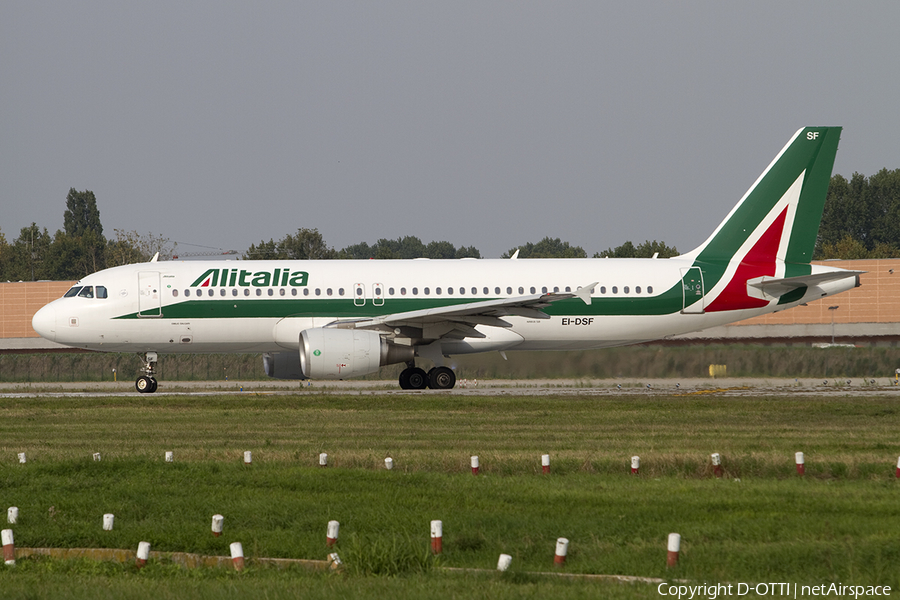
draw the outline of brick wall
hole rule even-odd
[[[47,303],[60,297],[72,286],[74,282],[42,282],[33,282],[0,283],[0,338],[36,338],[41,337],[31,328],[31,320],[34,314]]]

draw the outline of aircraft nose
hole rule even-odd
[[[32,319],[32,328],[42,337],[52,341],[56,341],[57,332],[56,317],[56,307],[51,303],[39,309]]]

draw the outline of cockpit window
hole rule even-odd
[[[99,298],[104,299],[108,297],[107,288],[104,286],[96,286],[95,291],[96,289],[96,297]]]
[[[75,286],[71,288],[63,295],[67,298],[77,296],[80,291],[81,291],[82,287],[80,286]]]
[[[79,297],[89,298],[93,298],[94,296],[93,286],[84,286],[78,294]]]

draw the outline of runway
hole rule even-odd
[[[673,379],[617,379],[611,380],[571,379],[515,380],[460,380],[453,390],[401,390],[393,380],[303,381],[160,381],[159,391],[151,395],[138,393],[131,381],[106,382],[0,383],[0,398],[47,397],[106,397],[117,396],[149,399],[160,396],[200,396],[245,394],[251,395],[294,395],[317,394],[346,395],[431,395],[484,396],[518,395],[523,396],[557,395],[566,396],[641,396],[666,395],[670,396],[713,395],[742,397],[779,395],[808,396],[862,395],[867,396],[900,395],[900,388],[892,378],[860,379],[835,379],[740,378],[735,377],[716,379],[705,378]]]

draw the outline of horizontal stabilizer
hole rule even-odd
[[[766,300],[770,300],[778,298],[801,287],[811,287],[824,283],[844,279],[850,277],[857,277],[866,271],[839,270],[787,278],[774,278],[766,276],[753,279],[747,281],[747,292],[749,296]]]

